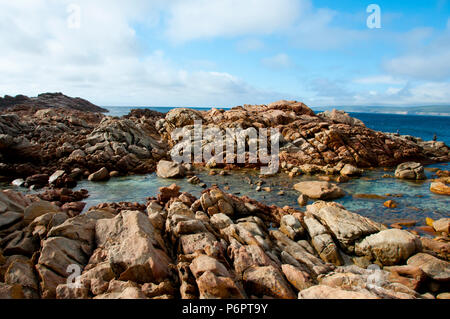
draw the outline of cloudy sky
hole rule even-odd
[[[370,105],[399,105],[450,104],[450,0],[404,1],[374,0],[370,1],[330,0],[120,0],[0,0],[0,95],[24,94],[34,96],[43,92],[62,92],[68,95],[86,98],[99,105],[210,106],[222,107],[254,103],[267,103],[284,98],[302,101],[311,106]],[[373,2],[381,8],[381,28],[367,28],[368,6]]]

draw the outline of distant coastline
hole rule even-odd
[[[450,105],[442,105],[440,106],[422,106],[402,107],[380,106],[339,106],[317,107],[310,107],[315,112],[320,112],[334,109],[343,110],[350,113],[388,114],[399,115],[435,116],[450,117]],[[130,109],[148,109],[157,110],[161,112],[170,110],[174,108],[187,108],[206,111],[212,108],[225,109],[230,109],[233,107],[218,107],[214,106],[208,107],[178,106],[102,106],[109,110]]]

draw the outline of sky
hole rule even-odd
[[[160,106],[229,107],[246,104],[265,104],[282,99],[301,101],[312,107],[355,105],[388,105],[393,106],[450,104],[450,0],[406,1],[294,0],[72,0],[0,0],[0,95],[24,94],[30,96],[45,92],[62,92],[67,95],[85,98],[98,105],[107,106]],[[370,4],[376,4],[379,11],[367,10]],[[369,28],[379,21],[378,28]]]

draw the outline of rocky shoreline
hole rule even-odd
[[[1,191],[0,198],[2,213],[0,217],[0,298],[87,298],[104,299],[119,298],[156,299],[259,298],[306,299],[310,298],[415,299],[448,298],[450,278],[450,244],[448,240],[450,219],[435,220],[432,226],[442,235],[436,240],[415,235],[405,230],[392,229],[349,211],[334,202],[316,201],[303,212],[290,207],[265,206],[247,197],[241,198],[228,194],[216,187],[205,190],[199,198],[183,192],[175,184],[161,189],[157,197],[150,197],[145,205],[137,203],[103,203],[80,215],[41,199],[36,195],[24,195],[11,191]],[[70,269],[79,269],[80,278],[72,282]]]
[[[423,164],[450,161],[450,149],[444,143],[374,131],[344,112],[335,111],[316,114],[303,103],[292,101],[281,101],[266,105],[248,105],[227,110],[198,111],[190,109],[174,109],[165,114],[149,110],[134,110],[123,118],[107,116],[97,107],[84,100],[74,99],[58,94],[44,94],[35,98],[17,97],[0,99],[0,174],[2,181],[41,192],[27,195],[11,190],[0,191],[0,298],[105,298],[195,299],[200,298],[309,298],[416,299],[449,298],[450,268],[449,218],[426,221],[437,235],[432,239],[397,227],[391,228],[349,211],[339,203],[329,202],[344,195],[338,184],[363,175],[364,168],[397,167],[394,178],[413,180],[425,179]],[[247,164],[204,162],[196,165],[175,163],[169,160],[176,144],[171,133],[178,128],[190,133],[199,119],[205,127],[217,127],[223,131],[230,128],[276,128],[280,133],[280,169],[292,178],[301,174],[318,175],[319,181],[298,183],[294,187],[300,195],[297,205],[302,208],[267,206],[248,197],[238,197],[216,187],[207,188],[195,175],[196,166],[211,170],[211,174],[226,175],[229,169],[259,168],[263,163]],[[88,194],[86,190],[72,191],[79,180],[104,181],[119,176],[152,172],[163,178],[189,178],[189,182],[205,189],[199,198],[181,192],[177,184],[161,188],[159,194],[148,194],[147,203],[103,203],[82,214]],[[443,196],[450,195],[448,171],[438,171],[429,191]],[[203,148],[214,146],[215,141],[206,138],[201,142]],[[246,141],[247,149],[255,142],[249,137]],[[396,204],[392,201],[386,207]]]

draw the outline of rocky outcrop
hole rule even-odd
[[[0,115],[0,174],[5,176],[20,177],[24,179],[23,186],[28,187],[35,185],[41,187],[48,184],[57,187],[74,187],[77,180],[95,172],[104,167],[110,172],[118,172],[123,175],[130,172],[141,173],[149,173],[155,170],[157,162],[166,155],[165,145],[159,142],[160,137],[155,128],[155,122],[162,114],[156,112],[149,114],[135,114],[142,117],[130,116],[126,118],[117,118],[107,117],[101,114],[81,111],[69,108],[17,108],[3,111]]]
[[[97,106],[93,104],[86,100],[79,98],[75,98],[69,97],[60,93],[44,93],[34,97],[29,98],[23,95],[18,95],[14,97],[8,96],[0,97],[0,111],[2,108],[19,107],[36,107],[41,109],[52,108],[66,108],[73,109],[86,112],[108,112],[108,110]]]
[[[18,215],[5,225],[0,231],[0,298],[119,299],[160,299],[181,298],[185,299],[234,298],[306,298],[421,299],[439,296],[446,291],[449,278],[449,250],[446,243],[418,236],[404,230],[390,229],[347,210],[339,204],[320,201],[308,206],[305,213],[286,207],[266,206],[249,198],[231,195],[216,187],[204,190],[199,198],[183,192],[175,183],[168,187],[162,187],[156,197],[149,197],[146,204],[132,203],[117,203],[101,204],[80,215],[72,217],[65,211],[42,201],[38,195],[23,195],[9,191],[0,192],[0,217],[11,211]],[[443,220],[433,223],[445,234],[447,222]],[[24,222],[25,211],[32,212]]]
[[[204,131],[209,128],[216,128],[225,136],[225,129],[240,129],[242,134],[249,136],[245,142],[245,159],[249,156],[247,150],[256,145],[251,133],[252,129],[267,128],[277,128],[280,133],[280,161],[299,167],[306,164],[332,168],[339,163],[351,164],[357,167],[368,167],[393,166],[412,160],[423,162],[430,161],[449,161],[449,149],[445,144],[438,142],[427,142],[411,137],[373,131],[365,126],[362,122],[349,116],[345,113],[340,111],[325,112],[317,115],[303,103],[294,101],[280,101],[267,105],[245,105],[226,110],[211,109],[210,111],[197,111],[186,109],[178,109],[170,111],[165,118],[159,121],[156,126],[159,132],[172,148],[180,141],[172,140],[171,133],[178,128],[183,128],[185,136],[192,135],[194,121],[202,121]],[[203,136],[201,144],[203,149],[207,150],[219,146],[216,139]],[[247,162],[236,166],[254,167],[261,164]],[[175,147],[171,150],[175,155],[179,150]],[[237,161],[233,159],[229,164],[236,165]],[[227,154],[225,149],[223,153],[225,159]],[[184,145],[179,143],[180,148]],[[207,158],[204,163],[208,162]]]

